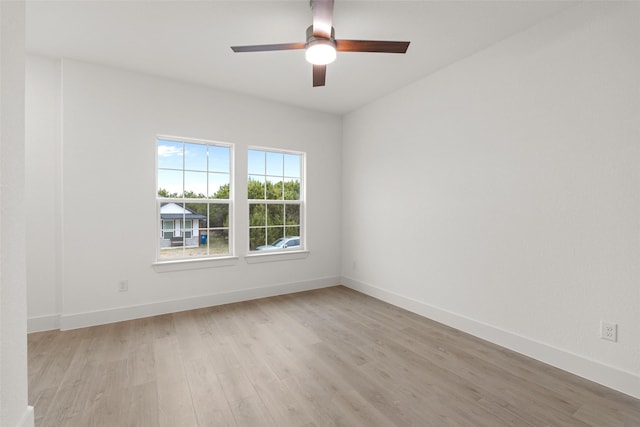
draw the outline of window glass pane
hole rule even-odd
[[[289,177],[296,178],[300,178],[301,156],[292,154],[284,154],[284,176]]]
[[[182,233],[185,239],[185,247],[192,248],[200,245],[199,236],[201,229],[206,229],[207,207],[207,203],[187,203],[184,210],[183,233]],[[184,253],[191,256],[202,254],[202,251],[197,251],[190,249]]]
[[[187,170],[203,171],[207,171],[207,146],[202,144],[195,144],[185,143],[184,146],[185,168]]]
[[[185,248],[184,253],[185,257],[203,257],[209,255],[208,249],[206,244],[200,244],[200,235],[196,235],[192,238],[194,242],[197,242],[197,244],[191,245]]]
[[[181,218],[184,213],[184,207],[182,203],[175,203],[162,203],[160,211],[162,219],[168,219]]]
[[[286,225],[300,225],[300,205],[285,205],[285,211]]]
[[[209,231],[206,239],[210,254],[217,255],[223,255],[229,253],[229,232],[227,228],[223,230],[211,230]]]
[[[261,200],[265,199],[265,180],[264,176],[257,176],[253,175],[249,176],[248,187],[248,199],[250,200],[254,199]]]
[[[161,248],[159,258],[159,260],[169,260],[173,258],[177,258],[182,256],[182,251],[181,249],[178,253],[178,249],[170,248]]]
[[[183,191],[183,171],[163,170],[158,170],[158,183],[157,194],[163,197],[178,197],[182,195]]]
[[[256,250],[257,247],[267,245],[266,238],[265,228],[252,228],[249,230],[250,240],[250,250]]]
[[[249,224],[251,227],[256,226],[262,226],[266,225],[266,204],[250,204],[249,209],[249,213],[250,217],[249,220]]]
[[[281,177],[267,177],[266,188],[267,186],[267,199],[272,200],[283,200],[283,183]]]
[[[181,244],[169,247],[161,247],[159,256],[159,260],[169,260],[183,257],[184,252],[184,248]]]
[[[284,236],[284,228],[282,227],[276,227],[270,228],[272,227],[268,228],[267,229],[267,240],[269,244],[273,245],[274,243],[277,245],[282,246],[281,242],[277,242],[278,239],[282,239]]]
[[[266,175],[283,176],[283,154],[281,153],[270,152],[266,152]]]
[[[209,154],[209,172],[215,172],[230,173],[230,147],[214,146],[208,146]]]
[[[300,200],[300,180],[293,178],[287,178],[284,183],[284,200]]]
[[[196,222],[202,220],[206,220],[207,210],[207,203],[199,203],[186,203],[184,206],[185,224]]]
[[[181,225],[183,221],[175,219],[164,219],[163,216],[172,216],[179,215],[179,212],[184,212],[184,205],[173,203],[166,203],[161,206],[160,217],[162,227],[162,231],[159,243],[160,249],[159,259],[169,259],[183,257],[185,245],[189,243],[185,238],[184,231]]]
[[[187,171],[185,174],[185,185],[184,183],[185,192],[183,197],[188,198],[206,198],[207,190],[207,172],[191,172]]]
[[[229,174],[221,173],[208,173],[209,181],[209,197],[217,199],[230,199],[230,178]]]
[[[223,204],[211,204],[209,207],[209,228],[214,228],[225,227],[225,228],[229,226],[229,205]]]
[[[269,226],[280,225],[284,225],[284,205],[267,205],[267,225]]]
[[[183,143],[163,140],[158,140],[157,143],[158,168],[169,169],[183,169]]]
[[[299,237],[300,233],[300,227],[298,226],[289,226],[285,227],[285,233],[287,237]]]
[[[248,174],[252,175],[265,175],[265,152],[258,150],[248,150]]]

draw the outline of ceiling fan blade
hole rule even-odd
[[[326,65],[313,65],[313,87],[324,86],[325,86],[326,72]]]
[[[312,0],[311,4],[313,20],[313,35],[317,37],[331,38],[332,32],[332,21],[334,6],[334,0]]]
[[[336,50],[342,52],[367,52],[390,53],[406,53],[410,42],[404,41],[384,41],[362,40],[336,40]]]
[[[280,44],[272,44],[258,45],[236,46],[232,46],[231,48],[235,53],[246,52],[274,51],[285,50],[291,50],[304,49],[307,45],[304,43],[284,43]]]

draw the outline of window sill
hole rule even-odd
[[[154,270],[159,273],[190,270],[209,268],[225,267],[237,265],[238,261],[238,257],[232,256],[226,256],[224,257],[193,259],[186,259],[171,261],[156,262],[152,264]]]
[[[249,264],[260,263],[284,261],[302,259],[307,258],[310,252],[306,250],[301,250],[297,251],[293,251],[266,253],[253,253],[249,254],[244,257],[245,261]]]

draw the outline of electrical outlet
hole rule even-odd
[[[118,291],[121,292],[127,292],[128,290],[128,280],[120,280],[118,284]]]
[[[600,336],[603,339],[615,342],[617,342],[617,325],[618,324],[604,321],[601,321]]]

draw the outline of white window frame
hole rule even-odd
[[[234,144],[216,141],[164,135],[157,135],[155,141],[155,168],[156,220],[159,238],[156,238],[156,259],[154,266],[158,272],[172,271],[213,266],[231,265],[233,263],[225,262],[220,263],[217,261],[231,261],[236,260],[234,248],[234,196],[235,192],[234,173]],[[157,196],[159,171],[158,158],[158,144],[160,140],[179,143],[196,144],[229,148],[229,178],[230,190],[228,199],[168,197],[161,197]],[[207,245],[207,254],[200,254],[192,256],[186,256],[184,246],[182,250],[182,256],[167,258],[160,258],[161,241],[164,236],[164,231],[170,231],[163,228],[163,221],[160,216],[161,206],[166,203],[174,203],[181,205],[188,203],[203,203],[213,205],[228,205],[228,227],[208,227],[207,230],[216,229],[226,229],[228,233],[228,252],[224,254],[216,254],[208,253],[209,247]],[[184,218],[174,220],[174,237],[177,231],[181,236],[187,231],[194,235],[193,229],[195,222],[200,220],[188,219]],[[183,157],[182,173],[184,183],[184,174],[190,171],[185,166]],[[192,227],[186,231],[185,227],[185,221],[191,221]],[[200,239],[200,231],[197,238]],[[186,263],[192,264],[187,267]]]
[[[305,152],[258,146],[249,146],[247,149],[247,188],[249,184],[249,175],[255,175],[248,172],[248,154],[250,150],[282,154],[300,155],[300,193],[299,200],[249,199],[247,194],[247,202],[246,209],[248,216],[251,204],[280,205],[299,205],[299,230],[300,246],[296,248],[276,249],[265,251],[251,250],[250,236],[252,228],[256,228],[247,223],[247,240],[246,244],[248,256],[246,258],[248,263],[259,262],[259,258],[268,257],[269,261],[290,259],[302,257],[305,257],[308,252],[307,248],[306,229],[306,156]],[[268,175],[266,164],[267,160],[265,155],[265,172],[264,177],[266,182],[267,177],[276,175]],[[287,177],[284,172],[284,164],[283,167],[283,172],[281,177],[283,180]],[[286,228],[285,224],[282,228]]]

